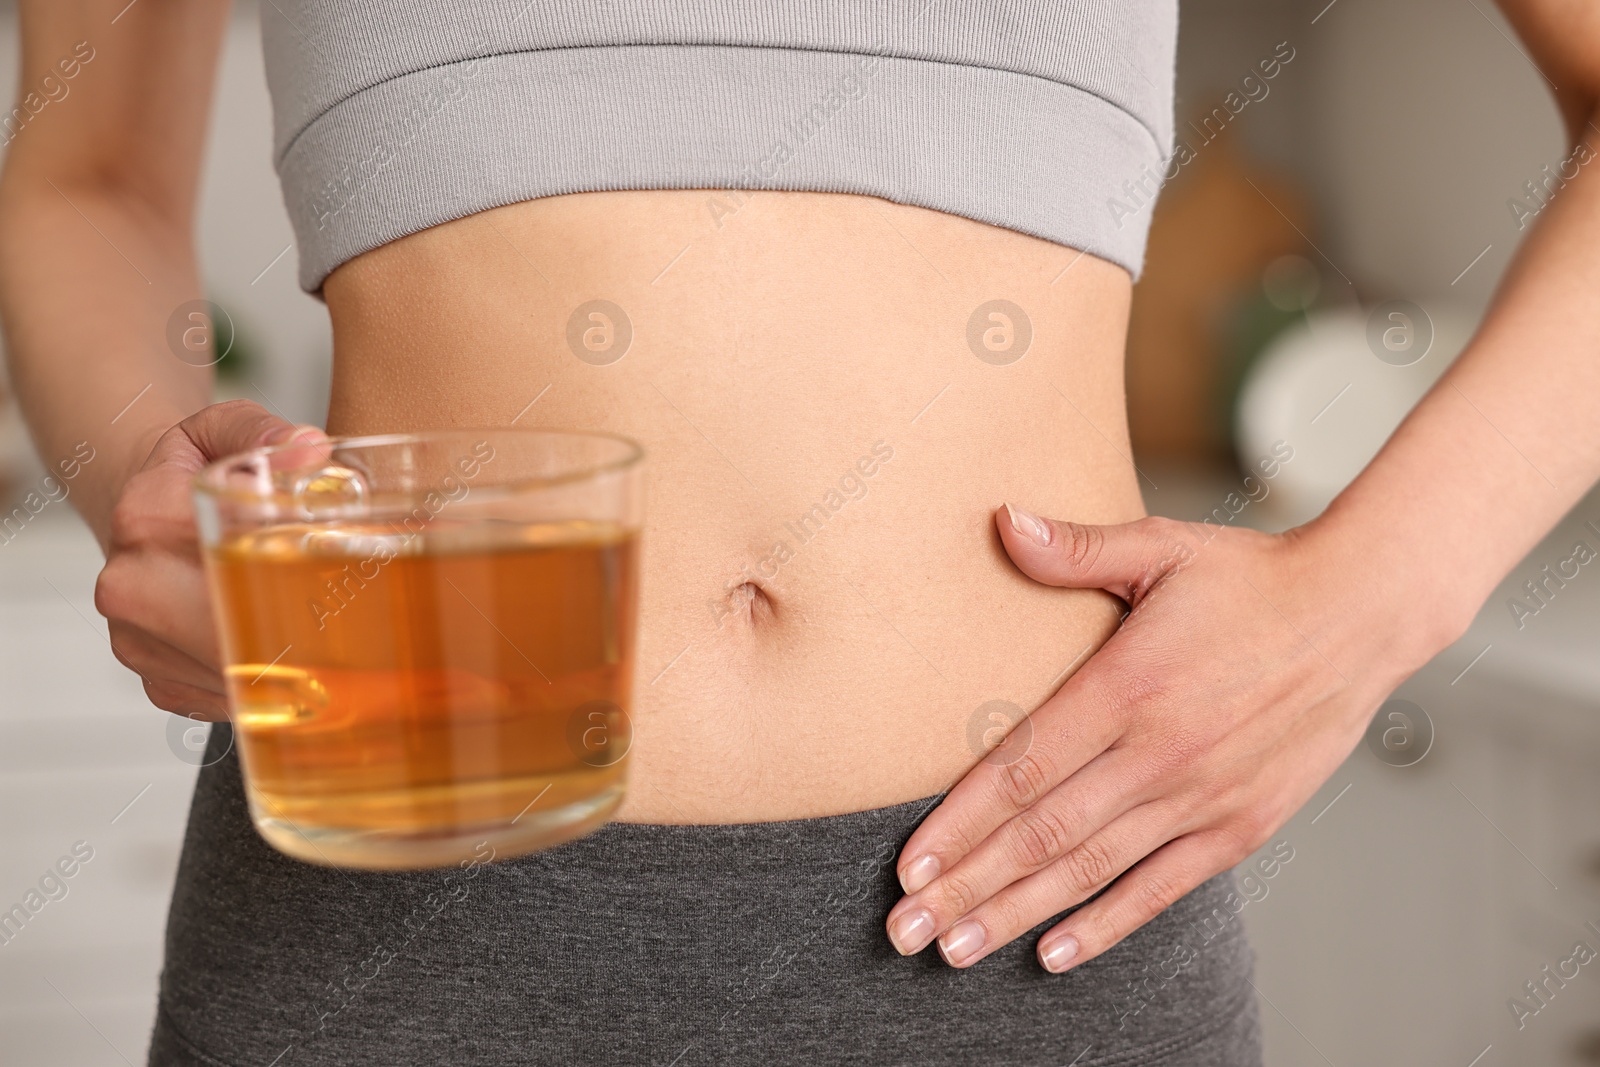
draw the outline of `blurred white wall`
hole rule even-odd
[[[1325,212],[1326,251],[1345,272],[1421,303],[1452,298],[1482,305],[1522,236],[1506,204],[1546,163],[1557,164],[1571,148],[1547,83],[1524,55],[1508,25],[1490,0],[1340,0],[1306,33],[1310,87],[1305,117],[1306,176]],[[1458,281],[1454,280],[1489,245],[1493,248]]]
[[[1524,56],[1492,0],[1192,0],[1181,5],[1178,113],[1209,108],[1279,41],[1288,41],[1296,58],[1271,85],[1271,95],[1242,112],[1237,128],[1251,155],[1290,173],[1311,192],[1318,216],[1318,245],[1339,269],[1379,297],[1404,296],[1427,306],[1436,302],[1482,309],[1520,236],[1506,202],[1547,163],[1556,164],[1570,147],[1545,80]],[[1487,245],[1493,248],[1457,283],[1455,279]]]

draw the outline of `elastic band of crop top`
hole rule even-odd
[[[920,51],[930,58],[761,44],[641,43],[496,50],[461,35],[516,39],[516,30],[473,9],[477,31],[454,23],[430,37],[412,0],[366,0],[319,6],[283,1],[262,7],[278,138],[278,167],[300,254],[300,284],[313,293],[342,262],[407,234],[493,207],[564,193],[634,189],[774,189],[865,194],[974,219],[1083,250],[1140,273],[1149,221],[1171,140],[1171,42],[1176,27],[1169,0],[1134,4],[1095,0],[1062,42],[1004,39],[1000,25],[938,25],[940,39],[913,47],[914,30],[901,25],[889,51]],[[564,29],[541,26],[534,43],[607,37],[583,22],[591,5],[578,5]],[[699,36],[796,40],[795,26],[756,26]],[[729,203],[707,194],[707,230],[723,225]],[[1036,8],[1060,22],[1059,4],[1017,3],[1019,25]],[[665,35],[647,24],[631,29],[637,41]],[[702,22],[723,4],[692,4]],[[770,6],[737,0],[754,20]],[[794,7],[838,7],[838,0],[809,0]],[[478,7],[525,7],[510,0]],[[1108,45],[1122,54],[1093,58]]]

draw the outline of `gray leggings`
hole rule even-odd
[[[611,824],[589,837],[529,858],[449,871],[394,874],[321,869],[289,860],[264,845],[249,823],[228,727],[218,726],[198,781],[168,924],[159,1011],[148,1061],[153,1065],[580,1065],[959,1064],[1252,1067],[1262,1062],[1249,947],[1227,899],[1232,877],[1214,878],[1112,950],[1061,977],[1043,972],[1032,953],[1045,924],[965,972],[948,968],[933,951],[901,959],[885,939],[883,920],[897,897],[894,857],[935,799],[845,815],[774,823],[697,826]]]

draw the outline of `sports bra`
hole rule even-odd
[[[274,109],[274,159],[296,236],[301,286],[316,293],[328,273],[350,258],[421,229],[505,204],[582,191],[646,189],[796,190],[865,194],[989,223],[1090,252],[1139,275],[1150,214],[1171,147],[1177,0],[469,0],[274,0],[260,5],[267,75]],[[736,201],[707,197],[707,225],[720,226]]]

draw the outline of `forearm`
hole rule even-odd
[[[130,192],[111,186],[97,187],[29,167],[25,158],[10,160],[0,190],[0,303],[11,376],[42,460],[53,473],[86,442],[95,459],[78,467],[70,486],[71,498],[104,546],[112,507],[122,483],[143,462],[159,434],[210,401],[211,371],[180,359],[167,344],[167,321],[177,307],[201,295],[187,229],[159,217]]]
[[[212,378],[203,358],[186,363],[167,344],[167,322],[180,305],[200,296],[192,239],[193,212],[216,57],[228,9],[222,0],[177,0],[133,6],[119,0],[25,0],[20,6],[23,86],[70,83],[70,91],[18,134],[9,147],[0,181],[0,302],[11,374],[41,457],[53,473],[84,444],[95,456],[70,480],[71,497],[105,546],[112,507],[124,480],[145,461],[158,435],[207,402]]]
[[[1316,523],[1317,535],[1349,547],[1374,584],[1421,599],[1412,618],[1440,629],[1445,640],[1461,631],[1507,571],[1600,479],[1600,249],[1600,121],[1582,128],[1591,158],[1543,210],[1510,269],[1476,337],[1365,470]]]

